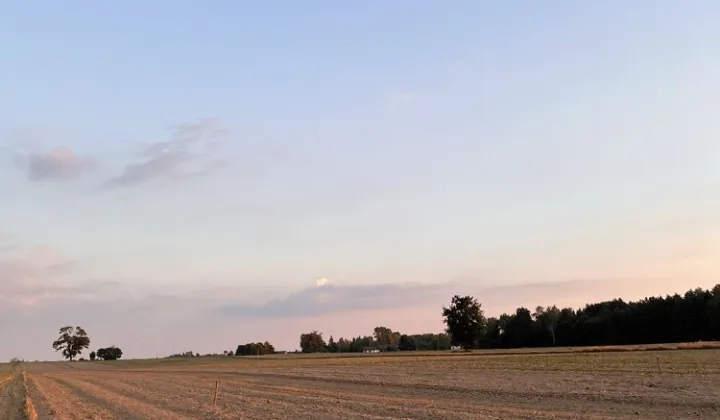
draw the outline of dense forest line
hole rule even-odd
[[[538,307],[532,312],[525,308],[518,308],[514,314],[488,319],[482,342],[489,347],[513,348],[517,347],[574,346],[624,345],[687,342],[720,340],[720,284],[709,290],[699,288],[687,291],[684,295],[676,294],[663,297],[651,297],[629,303],[619,299],[586,305],[583,309],[575,310],[569,308],[559,309],[554,306],[547,308]]]
[[[626,302],[620,299],[590,304],[581,309],[550,307],[536,307],[534,311],[524,307],[518,308],[515,313],[487,318],[483,315],[480,304],[471,295],[463,298],[457,297],[467,307],[447,309],[445,316],[448,327],[446,333],[405,335],[385,327],[375,327],[373,334],[349,339],[332,337],[326,342],[320,332],[314,331],[300,335],[300,347],[304,353],[325,352],[360,352],[364,351],[443,350],[450,349],[452,344],[461,344],[465,347],[488,348],[509,348],[532,347],[626,345],[720,340],[720,284],[709,290],[699,288],[687,291],[684,295],[676,294],[663,297],[649,297],[635,302]],[[457,310],[469,312],[472,305],[476,305],[474,313],[471,317],[475,331],[471,340],[460,340],[458,331],[467,330],[468,325],[456,325],[452,327],[448,322],[448,315]]]

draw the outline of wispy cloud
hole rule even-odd
[[[206,119],[172,126],[169,139],[147,143],[141,147],[129,162],[125,162],[119,173],[104,180],[99,178],[101,189],[109,189],[134,186],[161,180],[176,180],[205,174],[223,166],[225,162],[220,152],[226,132],[215,119]],[[10,133],[14,141],[3,146],[13,157],[16,164],[26,172],[28,179],[34,182],[75,179],[101,166],[98,160],[80,155],[70,147],[61,146],[43,150],[39,148],[48,140],[39,141],[36,134],[29,135],[19,131]],[[53,137],[44,130],[42,138]]]
[[[204,174],[222,165],[222,160],[217,151],[222,139],[226,133],[215,120],[209,119],[175,126],[170,140],[159,141],[145,146],[138,156],[138,160],[127,164],[119,175],[112,177],[105,182],[104,187],[109,188],[127,187],[143,184],[151,181],[173,179]]]
[[[38,152],[21,155],[16,156],[16,162],[26,169],[28,178],[33,181],[60,180],[64,180],[76,178],[94,167],[95,165],[94,161],[88,158],[81,157],[72,150],[66,147],[58,147],[47,152]]]
[[[587,303],[616,298],[635,299],[644,297],[648,294],[667,292],[668,285],[651,287],[652,281],[612,279],[614,280],[588,279],[545,283],[528,282],[521,284],[501,286],[484,286],[468,281],[458,281],[439,283],[385,283],[365,285],[341,285],[322,282],[279,299],[273,299],[258,305],[243,303],[230,303],[219,306],[216,311],[223,317],[254,318],[284,318],[309,317],[361,311],[396,310],[413,308],[421,311],[425,308],[440,308],[448,303],[454,294],[470,294],[476,296],[490,315],[498,315],[503,312],[512,311],[523,305],[533,309],[536,305],[554,304],[577,308]]]
[[[310,316],[340,312],[363,310],[387,309],[413,306],[432,299],[440,295],[442,291],[448,289],[448,284],[428,284],[414,283],[392,284],[354,285],[338,285],[330,284],[326,278],[317,282],[315,287],[305,289],[290,295],[284,298],[271,300],[261,305],[231,304],[219,307],[219,312],[227,316],[250,317],[283,317]]]

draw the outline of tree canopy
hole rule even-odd
[[[117,360],[121,358],[123,353],[119,347],[113,346],[105,348],[101,348],[96,351],[96,357],[99,359],[108,361],[113,360]]]
[[[301,334],[300,341],[300,347],[303,353],[311,353],[322,352],[326,350],[326,344],[323,338],[321,333],[317,331],[311,331],[313,332]]]
[[[720,285],[716,285],[712,290],[698,288],[687,291],[684,295],[677,294],[660,297],[650,297],[633,302],[626,302],[620,299],[589,304],[580,309],[549,307],[538,307],[533,314],[528,309],[518,308],[514,315],[503,314],[499,317],[488,320],[488,333],[486,345],[492,347],[512,348],[519,347],[574,346],[627,345],[720,340]]]
[[[85,330],[79,326],[75,327],[71,326],[66,326],[59,329],[59,338],[53,342],[52,347],[57,351],[62,351],[62,356],[71,361],[77,356],[81,354],[83,350],[88,348],[90,344],[90,340]]]
[[[452,344],[457,346],[461,346],[465,349],[470,349],[478,345],[485,331],[486,321],[480,303],[473,296],[463,296],[455,295],[452,299],[450,307],[443,307],[442,313],[446,327],[446,332],[451,336]]]
[[[238,345],[235,354],[236,356],[257,355],[266,355],[275,353],[275,348],[267,341],[263,343],[259,342],[255,343],[248,343],[244,345]]]

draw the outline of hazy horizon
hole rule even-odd
[[[455,293],[476,295],[489,317],[524,306],[555,304],[574,307],[616,297],[634,299],[716,285],[720,252],[720,126],[712,120],[720,99],[720,51],[716,47],[720,5],[707,1],[644,1],[499,5],[482,2],[305,3],[165,2],[10,4],[0,18],[0,36],[9,46],[0,60],[0,323],[0,335],[13,338],[0,349],[0,359],[60,359],[50,346],[62,325],[85,326],[95,348],[118,344],[128,357],[160,357],[180,351],[221,352],[249,341],[269,341],[282,350],[298,348],[299,334],[315,329],[336,337],[370,333],[376,324],[409,333],[442,331],[441,308]]]

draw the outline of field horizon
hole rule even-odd
[[[431,351],[370,354],[295,354],[231,357],[205,357],[82,362],[52,361],[23,363],[12,373],[9,364],[0,365],[0,372],[5,372],[0,417],[11,420],[38,419],[262,419],[267,418],[442,419],[637,419],[720,418],[720,389],[711,385],[720,381],[720,342],[697,342],[634,346],[540,349],[480,350],[467,352]]]

